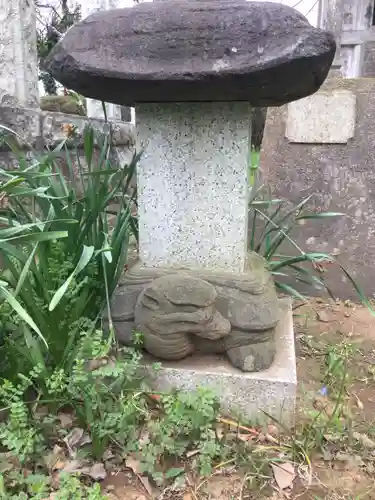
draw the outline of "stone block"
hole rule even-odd
[[[159,370],[153,372],[152,365],[156,360],[146,355],[146,368],[151,378],[152,387],[157,391],[168,391],[174,388],[185,391],[190,391],[203,387],[209,388],[215,391],[219,397],[223,412],[231,416],[236,415],[243,417],[251,421],[265,421],[267,418],[262,410],[287,425],[293,425],[295,407],[297,382],[292,310],[288,299],[284,304],[284,314],[276,329],[276,354],[273,364],[266,370],[250,373],[245,373],[233,367],[224,357],[216,355],[194,355],[179,362],[163,361]]]
[[[19,146],[26,149],[35,148],[39,149],[45,147],[51,148],[55,147],[67,138],[67,126],[71,126],[75,127],[75,135],[73,140],[67,142],[68,147],[72,145],[83,148],[83,132],[86,126],[90,125],[103,133],[107,133],[111,130],[113,146],[129,153],[125,156],[130,161],[135,144],[135,140],[134,125],[120,121],[107,123],[102,119],[90,119],[84,116],[73,115],[59,112],[42,111],[39,109],[9,106],[0,106],[0,123],[14,132]]]
[[[289,141],[293,143],[341,144],[345,144],[354,136],[356,115],[356,96],[352,91],[339,90],[331,92],[321,92],[295,102],[289,103],[287,107],[286,136]]]

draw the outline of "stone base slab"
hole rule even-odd
[[[250,373],[245,373],[233,367],[224,356],[210,355],[195,355],[177,362],[161,362],[161,369],[155,373],[150,366],[157,360],[146,354],[146,367],[151,379],[152,386],[155,391],[168,391],[174,388],[186,391],[191,391],[201,387],[211,388],[219,395],[223,413],[233,417],[258,422],[266,421],[267,417],[262,410],[286,425],[292,426],[294,421],[297,381],[292,309],[289,300],[283,299],[285,311],[276,329],[276,354],[273,364],[266,370]]]

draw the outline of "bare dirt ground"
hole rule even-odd
[[[308,472],[306,467],[296,465],[297,474],[291,488],[279,490],[273,476],[260,482],[255,477],[249,476],[246,465],[240,470],[222,467],[209,479],[187,478],[186,488],[180,491],[158,490],[149,484],[144,484],[130,471],[120,472],[107,478],[103,486],[111,500],[147,500],[151,498],[163,500],[240,500],[261,499],[278,500],[287,498],[305,500],[350,500],[375,499],[375,452],[373,462],[362,458],[368,451],[359,449],[357,454],[341,452],[333,458],[319,453],[310,458],[312,462]],[[364,307],[349,303],[313,300],[307,305],[296,307],[294,316],[298,370],[299,392],[299,414],[297,426],[302,426],[306,415],[304,408],[310,394],[318,395],[322,387],[322,374],[324,370],[324,361],[331,346],[350,345],[353,349],[353,353],[348,360],[347,368],[350,380],[346,389],[345,398],[351,413],[352,431],[375,439],[375,317]],[[309,474],[308,481],[300,479]],[[253,457],[248,456],[249,464]]]

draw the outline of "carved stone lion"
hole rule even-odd
[[[143,290],[138,299],[135,310],[135,326],[144,334],[144,346],[146,350],[156,357],[167,360],[176,360],[181,359],[191,354],[199,347],[200,339],[204,339],[212,341],[217,341],[229,335],[231,328],[230,322],[221,315],[215,308],[214,303],[218,293],[213,286],[205,281],[188,275],[172,274],[155,279]]]
[[[117,337],[120,343],[131,345],[135,328],[144,334],[145,349],[158,358],[166,360],[176,360],[181,359],[195,352],[225,354],[234,366],[246,372],[265,370],[272,364],[275,353],[275,332],[280,316],[279,304],[273,279],[266,267],[264,260],[257,254],[250,252],[247,257],[245,272],[236,273],[204,269],[191,269],[163,267],[145,267],[139,261],[123,276],[112,298],[111,305],[111,314]],[[105,325],[106,318],[105,313],[103,320]]]
[[[254,342],[250,332],[231,331],[231,323],[217,309],[215,305],[218,295],[214,286],[202,279],[185,274],[177,274],[166,275],[155,279],[140,293],[137,301],[134,314],[136,328],[144,335],[144,348],[155,357],[166,360],[178,360],[196,352],[222,354],[226,353],[233,365],[245,371],[254,371],[259,363],[254,355]],[[273,358],[273,351],[267,343],[264,355]]]

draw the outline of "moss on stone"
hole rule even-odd
[[[69,95],[53,95],[51,96],[45,96],[41,97],[40,102],[40,106],[43,111],[60,112],[73,115],[86,116],[86,110],[79,104],[75,98]],[[86,103],[84,102],[84,108]]]

